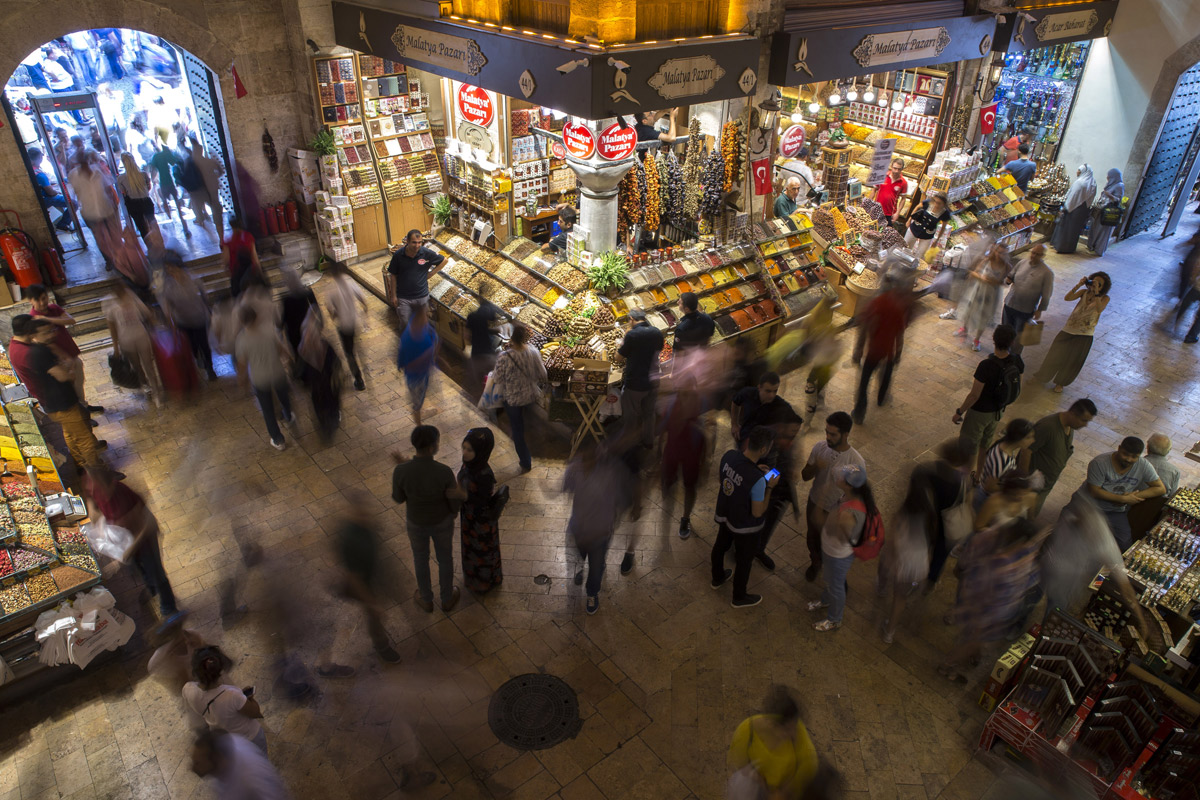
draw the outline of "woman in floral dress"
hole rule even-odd
[[[461,506],[460,515],[464,582],[468,589],[477,593],[484,593],[502,582],[502,575],[498,525],[492,514],[492,497],[496,481],[488,461],[494,447],[494,435],[489,428],[475,428],[468,431],[462,445],[463,464],[456,477],[468,496]]]

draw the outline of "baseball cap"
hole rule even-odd
[[[854,488],[860,488],[865,484],[867,479],[866,472],[862,469],[853,465],[847,465],[842,467],[840,473],[843,480],[850,486]]]

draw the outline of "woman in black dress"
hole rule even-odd
[[[468,589],[477,593],[484,593],[502,582],[501,556],[499,547],[498,524],[492,513],[492,497],[496,481],[488,461],[494,446],[494,435],[489,428],[475,428],[468,431],[462,445],[463,464],[457,476],[460,486],[469,494],[461,507],[460,514],[464,582]]]

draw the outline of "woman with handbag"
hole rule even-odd
[[[182,697],[192,730],[219,729],[241,736],[256,745],[265,755],[267,751],[266,733],[259,721],[263,716],[260,706],[253,696],[253,688],[241,689],[231,684],[222,682],[233,663],[217,646],[207,646],[196,650],[192,659],[192,680],[183,686]]]
[[[503,578],[499,545],[497,510],[494,503],[493,492],[496,485],[495,476],[488,462],[494,447],[494,435],[488,427],[469,429],[462,443],[463,464],[456,477],[460,486],[468,494],[460,509],[462,560],[464,583],[468,590],[482,594],[500,584]]]
[[[102,312],[106,320],[113,345],[113,357],[126,359],[139,376],[149,395],[157,405],[161,405],[162,388],[155,362],[150,333],[152,318],[149,310],[124,281],[118,280],[113,282],[113,295],[102,302]]]
[[[537,349],[528,344],[529,334],[528,328],[515,322],[508,347],[498,358],[493,373],[495,390],[504,400],[504,409],[510,420],[511,434],[518,457],[521,473],[528,473],[532,468],[532,459],[525,437],[526,416],[542,396],[548,376],[540,354]]]
[[[818,772],[818,758],[815,747],[801,719],[798,705],[786,687],[778,685],[771,687],[761,714],[752,715],[740,723],[735,731],[727,757],[727,764],[736,770],[727,783],[727,800],[795,800],[801,797]]]
[[[1092,219],[1087,244],[1089,250],[1099,256],[1103,256],[1110,242],[1113,233],[1120,222],[1123,211],[1124,187],[1122,173],[1118,168],[1108,170],[1106,183],[1092,212]]]

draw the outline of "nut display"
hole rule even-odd
[[[32,603],[39,603],[56,595],[60,591],[50,572],[44,572],[37,575],[26,577],[25,586]]]
[[[832,214],[826,208],[818,208],[812,214],[811,219],[813,226],[813,230],[823,239],[827,242],[837,238],[838,234]]]
[[[11,614],[28,607],[31,603],[29,595],[25,588],[24,584],[20,583],[11,587],[5,588],[0,588],[0,608],[6,614]]]
[[[68,591],[72,588],[95,578],[94,574],[70,565],[63,564],[50,569],[50,574],[61,591]]]

